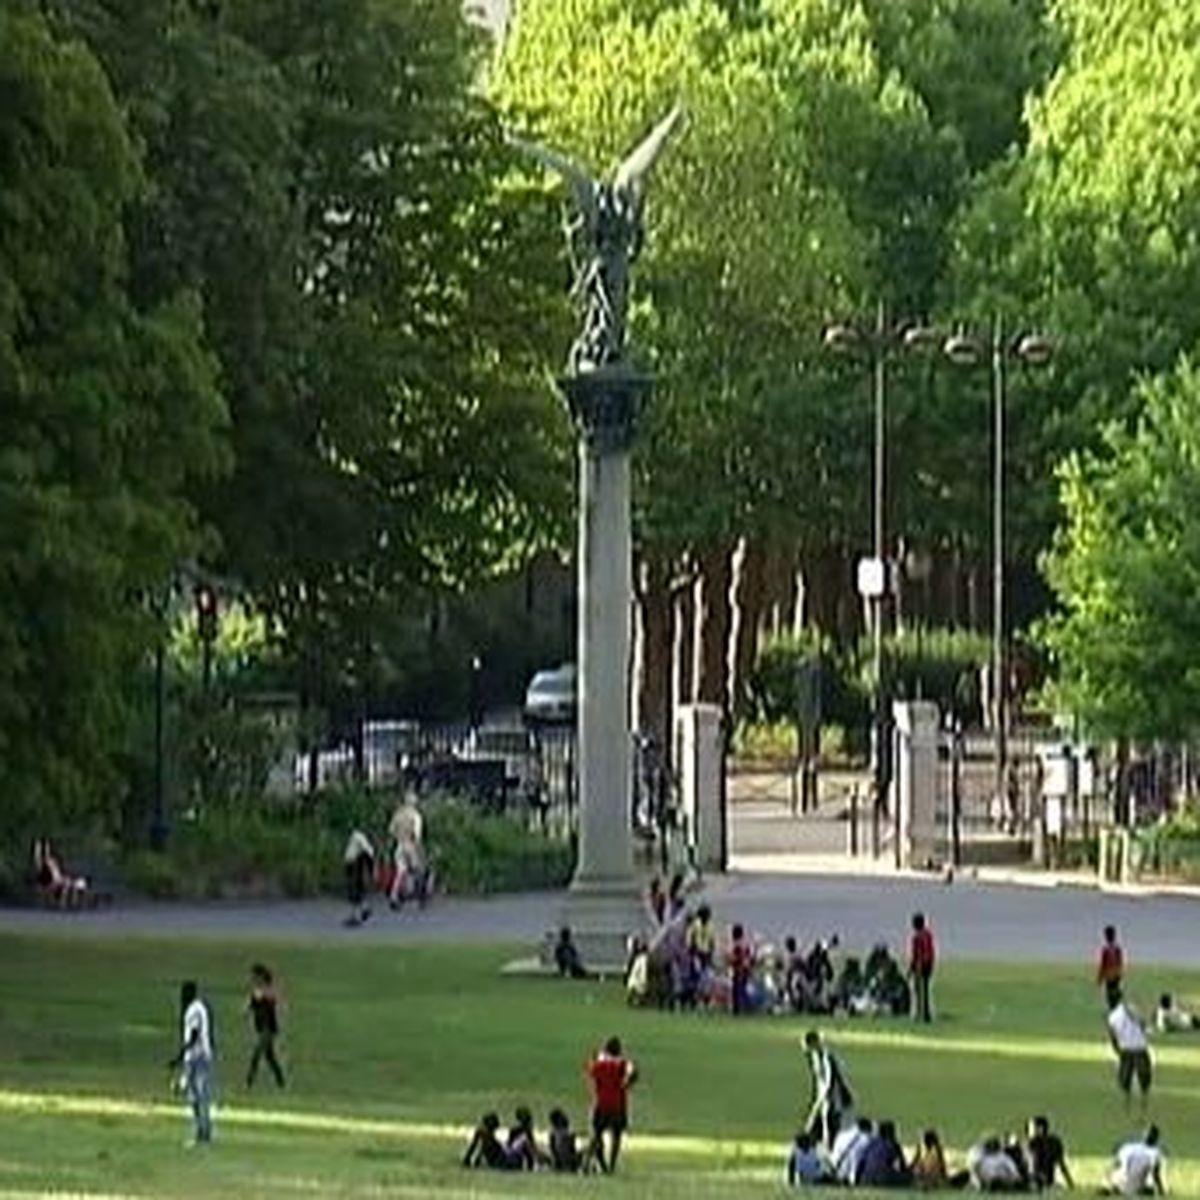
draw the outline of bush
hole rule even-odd
[[[979,671],[990,659],[991,648],[987,636],[969,631],[935,628],[926,630],[906,630],[887,639],[884,648],[892,697],[907,699],[922,698],[936,702],[943,713],[952,714],[968,727],[977,726],[981,720]],[[869,686],[872,650],[865,640],[859,648],[864,684]]]
[[[165,853],[140,852],[127,857],[123,871],[129,887],[157,899],[180,899],[302,897],[340,893],[343,887],[342,854],[348,833],[356,824],[372,835],[382,853],[392,797],[359,789],[345,789],[279,802],[234,808],[222,806],[207,809],[176,825]],[[426,846],[444,890],[466,894],[563,886],[569,878],[573,861],[572,847],[531,830],[517,817],[485,815],[464,802],[434,797],[423,807],[426,817]]]
[[[1134,856],[1141,871],[1170,877],[1190,882],[1200,881],[1200,807],[1194,801],[1182,810],[1152,825],[1141,828],[1134,834]]]
[[[746,718],[755,722],[795,724],[801,707],[801,689],[804,670],[816,670],[821,723],[839,725],[850,731],[868,728],[870,715],[870,689],[860,676],[855,659],[836,650],[830,640],[812,631],[806,631],[799,636],[785,636],[769,640],[761,651],[748,685]]]
[[[452,892],[474,894],[513,890],[532,890],[563,887],[569,881],[574,860],[573,846],[532,831],[512,817],[484,815],[461,801],[445,800],[427,808],[426,844],[441,886]]]

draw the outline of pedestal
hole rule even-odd
[[[897,734],[896,798],[899,814],[900,866],[922,868],[940,859],[939,832],[936,816],[938,761],[939,714],[936,704],[924,700],[894,703],[893,712]]]
[[[645,929],[645,911],[633,870],[631,782],[632,764],[629,682],[631,608],[633,602],[630,495],[630,453],[635,422],[650,386],[650,378],[621,366],[569,377],[561,383],[580,433],[580,472],[578,582],[578,740],[579,816],[578,862],[562,911],[561,923],[570,927],[584,964],[593,969],[620,970],[625,964],[627,938]]]

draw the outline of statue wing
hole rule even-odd
[[[530,142],[508,133],[506,142],[527,157],[531,158],[547,169],[561,176],[571,188],[576,204],[589,219],[594,211],[594,181],[580,165],[566,155],[550,149],[538,143]]]
[[[682,108],[677,103],[664,119],[657,124],[648,135],[618,168],[614,180],[615,188],[620,191],[629,190],[640,200],[644,180],[654,164],[666,142],[684,116]]]

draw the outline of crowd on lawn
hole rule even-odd
[[[782,949],[755,938],[742,924],[734,924],[726,941],[719,938],[709,904],[702,903],[692,910],[685,901],[682,876],[675,876],[666,892],[657,878],[651,882],[648,903],[654,926],[649,937],[632,939],[625,976],[627,998],[633,1006],[728,1011],[735,1015],[805,1013],[862,1016],[916,1016],[925,1021],[932,1018],[930,988],[936,960],[935,940],[923,914],[914,914],[908,960],[903,966],[881,941],[863,958],[843,954],[837,934],[802,946],[794,936],[785,937]],[[556,956],[562,974],[582,972],[582,963],[566,969]]]

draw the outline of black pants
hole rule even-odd
[[[247,1086],[253,1086],[260,1062],[265,1060],[273,1075],[278,1086],[284,1087],[284,1075],[275,1053],[274,1046],[275,1034],[267,1031],[259,1031],[249,1065],[247,1076]]]
[[[926,1023],[931,1021],[931,1000],[930,995],[932,971],[923,969],[919,969],[913,972],[916,1012],[916,1018]]]

